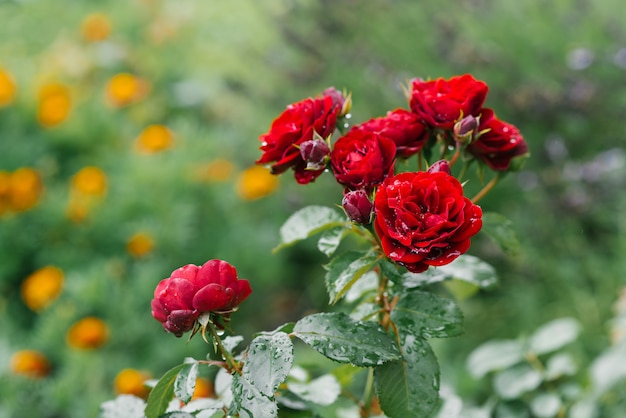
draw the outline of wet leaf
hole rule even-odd
[[[343,313],[320,313],[305,317],[298,321],[294,328],[294,334],[303,341],[320,353],[332,360],[343,363],[350,363],[354,365],[364,367],[380,365],[388,361],[400,359],[400,354],[394,342],[377,323],[356,321]]]
[[[159,380],[155,386],[150,392],[145,411],[146,418],[157,418],[165,412],[170,402],[174,396],[174,387],[179,372],[188,365],[186,364],[180,364],[167,371]]]
[[[469,371],[474,377],[478,378],[483,376],[489,372],[506,368],[516,364],[523,360],[525,354],[523,345],[519,342],[514,340],[493,340],[485,343],[478,347],[468,356],[467,365]]]
[[[561,318],[552,321],[542,326],[533,333],[529,340],[529,350],[536,354],[545,354],[556,350],[576,340],[580,331],[580,326],[579,322],[572,318]]]
[[[336,303],[351,287],[355,282],[374,267],[379,259],[376,253],[372,251],[367,252],[349,251],[338,256],[332,259],[329,264],[325,266],[327,273],[325,277],[326,287],[330,297],[330,304]]]
[[[482,226],[481,231],[487,234],[507,255],[514,256],[519,255],[521,251],[520,243],[512,222],[501,214],[490,212],[484,212],[482,218]]]
[[[195,360],[190,362],[186,362],[183,368],[179,372],[174,383],[174,394],[184,403],[188,403],[192,397],[195,389],[198,372],[198,364]]]
[[[535,417],[540,418],[552,418],[557,417],[557,415],[562,406],[562,402],[560,397],[553,393],[542,393],[533,398],[530,404],[531,411]]]
[[[329,229],[344,225],[347,221],[345,215],[332,208],[313,205],[315,206],[308,206],[299,210],[290,216],[280,229],[280,233],[281,243],[273,251],[275,252],[283,248],[321,232]]]
[[[144,410],[146,405],[143,399],[137,397],[132,395],[121,395],[114,399],[101,404],[98,418],[144,418]]]
[[[341,388],[336,378],[331,375],[325,375],[306,383],[301,383],[295,382],[288,385],[288,390],[296,395],[303,400],[309,402],[319,405],[329,405],[335,402],[341,392]]]
[[[403,293],[391,313],[391,318],[398,328],[401,329],[403,334],[411,334],[426,338],[436,338],[449,337],[460,335],[463,331],[463,313],[455,302],[441,297],[429,292],[417,291],[411,291]]]
[[[403,359],[390,362],[376,368],[374,372],[376,389],[382,409],[389,418],[421,418],[429,416],[438,404],[439,380],[440,372],[436,358],[429,345],[426,341],[413,335],[406,335],[403,339],[402,347]]]
[[[611,389],[618,382],[626,380],[626,354],[626,340],[622,340],[619,344],[611,347],[604,352],[594,360],[590,367],[590,371],[594,393],[598,396]]]
[[[250,418],[265,417],[270,418],[277,417],[278,413],[278,408],[274,400],[269,398],[263,394],[243,376],[236,374],[233,375],[232,387],[233,395],[233,401],[235,412],[238,412],[240,418]]]
[[[402,282],[405,287],[411,288],[454,279],[467,282],[482,288],[486,288],[494,285],[497,281],[495,270],[492,266],[476,257],[465,254],[459,257],[454,261],[448,265],[432,268],[422,273],[413,273],[407,272],[402,275]]]
[[[513,399],[518,398],[523,394],[537,388],[543,380],[542,374],[526,363],[521,363],[498,373],[494,378],[493,382],[495,391],[504,399]]]
[[[274,398],[274,393],[278,387],[285,379],[290,371],[293,360],[293,345],[288,335],[283,332],[279,332],[272,335],[260,335],[253,339],[248,350],[246,361],[243,368],[244,377],[263,394],[270,398]]]
[[[317,248],[324,254],[329,257],[333,255],[340,244],[343,238],[348,234],[350,230],[344,226],[340,226],[324,231],[321,235],[319,239],[317,244]]]

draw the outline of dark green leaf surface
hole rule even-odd
[[[429,345],[426,341],[413,335],[405,335],[402,347],[403,359],[387,363],[375,369],[374,373],[376,390],[382,409],[389,418],[424,418],[430,416],[438,402],[439,380],[440,371],[436,358]]]
[[[491,212],[485,212],[482,217],[482,231],[492,238],[505,253],[512,256],[519,255],[521,250],[520,243],[511,221],[505,217],[503,215]]]
[[[150,392],[145,411],[146,418],[157,418],[165,412],[170,402],[174,396],[174,388],[177,377],[180,371],[188,365],[184,363],[174,367],[165,373]]]
[[[349,231],[345,226],[341,226],[330,229],[323,232],[320,237],[317,244],[318,249],[324,254],[329,257],[333,255],[340,244],[342,239],[346,236]]]
[[[346,217],[335,209],[323,206],[317,206],[313,205],[301,209],[290,216],[280,229],[281,244],[273,250],[277,251],[284,247],[291,245],[299,241],[307,238],[317,233],[336,227],[340,226],[346,223]]]
[[[329,264],[325,266],[328,271],[325,277],[326,286],[330,297],[330,304],[336,303],[350,288],[359,278],[372,269],[379,259],[374,251],[366,252],[349,251],[333,258]]]
[[[234,409],[239,413],[239,418],[256,418],[260,417],[267,418],[271,418],[276,417],[278,413],[278,409],[275,401],[269,398],[263,394],[243,376],[234,373],[232,385]]]
[[[463,331],[463,313],[454,301],[440,297],[430,292],[414,291],[403,293],[391,313],[391,319],[402,332],[402,334],[410,334],[420,336],[426,338],[435,338],[450,337],[460,335]]]
[[[405,287],[412,288],[454,279],[468,282],[482,288],[486,288],[493,285],[497,282],[497,278],[495,270],[492,266],[476,257],[465,254],[458,258],[450,264],[430,269],[425,272],[417,274],[408,272],[402,275],[402,282]]]
[[[388,361],[400,359],[400,354],[395,344],[377,323],[355,321],[343,313],[321,313],[305,317],[296,323],[294,334],[303,341],[322,354],[332,360],[364,367],[380,365]]]

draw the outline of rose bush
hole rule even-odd
[[[451,129],[456,121],[462,117],[470,115],[477,116],[487,95],[488,87],[484,82],[477,80],[469,74],[453,77],[447,80],[442,78],[426,81],[419,78],[412,80],[412,89],[410,95],[410,109],[425,123],[434,128]]]
[[[485,163],[494,171],[507,171],[511,165],[511,161],[516,157],[520,157],[528,154],[528,147],[520,132],[516,127],[497,118],[493,110],[485,107],[481,112],[480,121],[477,138],[469,144],[468,151],[477,158]]]
[[[314,181],[323,172],[324,168],[316,170],[310,169],[300,153],[299,147],[303,142],[311,140],[318,136],[325,139],[335,131],[337,116],[342,107],[342,102],[338,100],[336,90],[329,88],[322,97],[310,98],[289,105],[283,113],[274,120],[268,132],[260,136],[262,155],[256,164],[271,164],[272,174],[280,174],[290,168],[294,170],[297,183],[304,184]]]
[[[168,278],[163,280],[157,285],[151,305],[153,317],[163,324],[164,329],[179,337],[184,333],[192,329],[196,321],[201,314],[214,312],[226,317],[244,300],[251,294],[251,288],[249,282],[244,279],[238,279],[236,269],[227,262],[220,260],[210,260],[201,266],[190,264],[175,270]]]
[[[430,266],[441,266],[449,263],[468,250],[470,246],[470,238],[478,232],[482,225],[482,209],[463,196],[462,186],[455,178],[444,172],[415,172],[413,173],[402,173],[387,179],[378,189],[374,203],[376,216],[374,225],[384,251],[389,258],[406,267],[409,271],[417,273],[425,271]]]

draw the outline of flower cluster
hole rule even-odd
[[[351,221],[364,224],[372,222],[382,248],[387,257],[413,272],[423,272],[430,266],[441,266],[449,263],[469,249],[471,237],[481,229],[481,208],[464,196],[462,184],[452,173],[451,167],[461,156],[464,161],[463,175],[470,164],[475,161],[499,174],[519,168],[529,152],[527,145],[516,127],[497,118],[493,110],[483,107],[488,91],[487,84],[467,74],[446,79],[426,80],[414,79],[407,90],[408,109],[399,108],[388,112],[385,116],[371,119],[347,129],[347,114],[351,107],[351,96],[332,88],[325,90],[322,95],[292,104],[272,123],[268,132],[260,136],[262,155],[257,164],[269,165],[273,174],[281,174],[291,168],[298,183],[305,184],[313,181],[325,171],[330,171],[344,188],[343,207]],[[397,173],[397,159],[406,159],[417,155],[420,171],[411,173]],[[441,160],[429,162],[427,157],[437,152]],[[334,143],[330,140],[336,130],[342,135]],[[421,170],[430,163],[430,169]]]

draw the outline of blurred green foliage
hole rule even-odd
[[[626,111],[626,12],[620,0],[577,0],[500,2],[484,0],[421,2],[383,0],[190,2],[156,0],[74,2],[0,1],[0,67],[12,76],[18,89],[13,101],[0,109],[0,170],[10,173],[27,166],[40,172],[44,192],[34,208],[0,214],[0,416],[82,417],[95,415],[99,403],[114,396],[113,381],[119,371],[129,367],[148,371],[156,378],[185,356],[204,357],[207,348],[199,338],[187,343],[165,334],[150,314],[149,304],[156,283],[180,265],[221,257],[236,266],[241,277],[250,279],[255,292],[233,318],[233,327],[244,336],[300,317],[303,312],[326,306],[321,255],[305,242],[271,256],[270,251],[278,242],[278,227],[292,212],[310,202],[333,204],[341,188],[324,177],[307,187],[298,186],[286,173],[273,197],[249,201],[237,193],[237,176],[258,158],[258,138],[287,104],[317,94],[330,85],[353,92],[352,121],[356,123],[406,105],[401,86],[412,77],[435,77],[471,73],[491,86],[487,102],[504,119],[519,127],[534,154],[523,172],[508,177],[480,204],[487,210],[501,213],[513,221],[523,243],[520,257],[507,259],[486,237],[476,239],[471,252],[496,265],[502,285],[461,302],[466,318],[466,335],[435,344],[446,380],[463,396],[485,399],[491,387],[472,380],[464,369],[466,355],[483,341],[496,337],[514,337],[560,315],[574,317],[582,324],[582,356],[594,357],[609,344],[605,333],[612,305],[626,276],[626,195],[625,115]],[[66,273],[60,298],[37,314],[26,307],[20,293],[21,282],[45,265],[55,265]],[[68,217],[72,177],[85,166],[97,166],[106,174],[107,190],[80,222]],[[52,80],[69,87],[72,108],[67,118],[55,126],[43,126],[37,120],[39,88]],[[69,348],[65,336],[71,325],[84,316],[98,316],[108,324],[111,336],[102,347],[91,350]],[[148,96],[126,107],[112,107],[104,97],[109,79],[118,73],[131,73],[149,82]],[[50,376],[38,380],[12,374],[10,356],[22,349],[41,350],[52,364]],[[135,140],[146,125],[165,124],[175,135],[173,147],[154,154],[137,153]],[[101,41],[88,41],[81,31],[86,17],[101,12],[111,24],[110,34]],[[142,258],[127,253],[127,240],[138,231],[150,234],[155,248]],[[206,165],[219,159],[229,160],[235,169],[223,182],[206,178]]]

